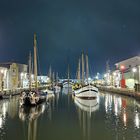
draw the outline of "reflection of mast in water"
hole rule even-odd
[[[48,113],[49,118],[50,122],[52,119],[52,115],[55,105],[55,98],[53,97],[54,98],[50,98],[48,101],[50,105],[49,104]]]
[[[37,128],[37,119],[29,121],[28,132],[28,140],[36,140]]]
[[[97,101],[98,100],[88,100],[82,99],[75,97],[75,103],[77,106],[78,116],[81,129],[82,127],[83,135],[84,137],[89,140],[90,139],[91,131],[91,118],[92,112],[93,112],[99,109],[99,105]]]
[[[37,121],[39,116],[43,113],[44,113],[45,109],[45,104],[43,104],[41,105],[36,107],[28,108],[19,108],[19,118],[23,121],[29,120],[26,122],[28,122],[27,126],[28,130],[27,133],[29,133],[25,136],[28,136],[28,140],[36,140],[37,138]],[[25,139],[27,139],[26,137]]]
[[[37,135],[36,137],[37,131],[37,119],[29,121],[28,130],[28,140],[36,140]]]

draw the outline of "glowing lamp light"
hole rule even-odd
[[[33,73],[31,76],[32,80],[34,77]]]
[[[21,73],[20,76],[23,77],[24,75],[24,73]]]
[[[134,66],[134,68],[132,68],[132,72],[135,73],[137,72],[137,70]]]
[[[88,81],[91,81],[91,78],[89,76]]]
[[[112,74],[115,76],[118,74],[115,72]]]
[[[105,79],[107,76],[107,74],[104,74]]]
[[[99,77],[98,76],[95,77],[98,81]]]
[[[4,72],[4,70],[1,70],[2,75]]]
[[[123,65],[121,65],[120,69],[123,70],[125,69],[125,66]]]

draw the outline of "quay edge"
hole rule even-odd
[[[123,95],[135,98],[135,99],[140,100],[140,93],[134,91],[134,90],[127,89],[123,88],[125,89],[122,88],[118,89],[120,88],[115,88],[109,87],[99,86],[98,89],[99,87],[99,91],[103,91],[112,93],[117,94]]]
[[[20,94],[22,91],[26,91],[30,89],[28,88],[24,88],[20,89],[10,90],[5,90],[2,92],[1,90],[0,95],[0,101],[2,99],[9,99],[9,97],[20,95]],[[46,89],[46,86],[41,86],[43,87],[39,87],[39,91],[40,90]],[[4,95],[4,98],[3,97]]]

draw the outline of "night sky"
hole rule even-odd
[[[33,35],[35,31],[37,33],[37,37],[39,53],[41,72],[45,75],[48,71],[50,63],[54,70],[59,72],[61,77],[66,75],[67,65],[69,63],[71,68],[72,76],[75,76],[78,61],[79,55],[80,57],[82,51],[89,54],[89,61],[91,73],[94,74],[98,71],[102,73],[105,71],[105,63],[109,58],[111,65],[121,60],[140,54],[140,0],[0,0],[0,62],[17,61],[21,63],[27,63],[28,59],[28,54],[30,50],[33,50]]]

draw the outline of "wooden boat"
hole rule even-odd
[[[34,74],[35,88],[33,91],[32,87],[31,78],[32,68],[31,70],[32,63],[31,58],[31,54],[30,52],[29,61],[29,89],[31,90],[27,91],[23,91],[20,96],[20,105],[23,106],[33,106],[43,103],[41,102],[46,102],[47,98],[47,94],[48,93],[44,92],[38,90],[37,73],[38,75],[37,70],[37,47],[36,34],[34,34]]]
[[[47,92],[46,94],[42,92],[30,91],[25,91],[27,92],[22,92],[21,96],[20,97],[20,106],[35,106],[47,101],[47,97],[46,99],[47,95]]]
[[[95,87],[89,84],[89,85],[82,86],[81,88],[77,89],[74,90],[75,96],[79,98],[87,99],[90,98],[95,99],[99,96],[98,93],[98,88]]]
[[[78,87],[74,86],[76,87],[73,87],[74,93],[75,96],[79,98],[84,98],[84,99],[88,98],[86,99],[90,98],[94,99],[98,97],[98,88],[97,88],[90,84],[89,79],[88,81],[89,75],[89,66],[88,61],[88,57],[86,54],[86,80],[84,75],[85,71],[84,56],[83,52],[82,54],[82,81],[80,78],[80,61],[79,59],[78,68],[78,78],[77,78],[80,82]]]

